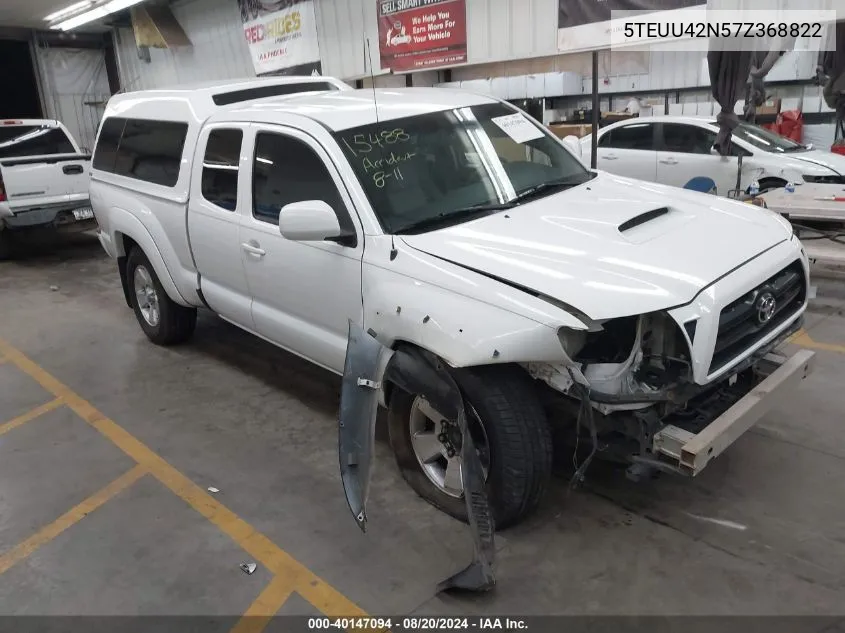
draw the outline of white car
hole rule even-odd
[[[84,231],[95,229],[96,223],[88,199],[90,155],[84,154],[65,126],[56,120],[27,119],[0,120],[0,260],[12,256],[15,235],[36,230]]]
[[[717,195],[724,196],[737,187],[738,155],[743,157],[740,188],[745,191],[754,180],[759,182],[761,191],[785,186],[788,182],[845,184],[845,156],[813,149],[753,124],[740,122],[732,137],[732,156],[722,157],[712,149],[719,129],[714,117],[659,116],[632,118],[599,129],[597,167],[615,174],[676,187],[685,187],[695,178],[711,179]],[[590,165],[591,135],[580,139],[583,160]]]
[[[487,96],[438,88],[341,90],[327,78],[275,78],[275,82],[294,82],[308,93],[269,98],[238,85],[120,94],[109,100],[93,159],[91,196],[104,249],[116,260],[126,298],[146,336],[159,345],[182,343],[194,333],[197,308],[206,308],[248,331],[344,377],[338,442],[343,481],[355,518],[362,527],[377,404],[387,406],[390,441],[404,477],[421,497],[464,520],[477,511],[472,472],[482,473],[496,526],[515,524],[538,505],[552,470],[552,425],[569,441],[631,465],[632,477],[658,469],[690,476],[698,473],[809,373],[813,352],[802,351],[787,359],[776,350],[801,324],[808,297],[808,259],[788,223],[765,209],[588,170],[547,128],[505,102]]]

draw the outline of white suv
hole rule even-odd
[[[723,157],[712,150],[719,128],[713,117],[661,116],[629,119],[601,128],[598,133],[597,167],[618,175],[683,188],[696,178],[710,178],[718,195],[726,196],[737,185],[738,155],[743,157],[740,188],[744,190],[756,179],[762,190],[782,187],[789,182],[800,184],[804,182],[845,184],[845,156],[813,149],[753,124],[741,122],[733,132],[731,156]],[[591,135],[580,140],[585,162],[589,164],[591,151]]]
[[[250,89],[222,86],[117,95],[109,101],[93,158],[91,196],[104,248],[116,261],[127,300],[145,334],[157,344],[178,344],[193,335],[197,308],[207,308],[240,327],[344,377],[339,432],[340,464],[350,508],[363,527],[377,403],[388,408],[390,440],[403,475],[420,496],[462,520],[479,508],[471,473],[482,473],[496,526],[515,524],[539,504],[552,468],[552,425],[560,426],[562,437],[629,464],[634,477],[657,469],[689,476],[697,474],[808,374],[812,352],[777,355],[776,348],[800,327],[807,300],[808,262],[788,223],[764,209],[588,170],[550,131],[509,104],[484,95],[438,89],[342,90],[325,78],[285,78],[307,93],[264,98]],[[217,99],[234,91],[242,97]]]

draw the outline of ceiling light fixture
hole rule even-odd
[[[93,4],[93,0],[83,0],[81,1],[47,15],[44,19],[44,21],[49,22],[53,21],[60,17],[73,13],[82,8],[87,7]]]
[[[102,18],[110,14],[123,10],[140,3],[144,0],[109,0],[111,1],[99,5],[72,17],[50,26],[51,29],[65,31],[71,30],[85,24]]]

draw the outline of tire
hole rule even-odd
[[[190,339],[195,329],[197,314],[196,309],[184,307],[173,302],[166,293],[148,259],[141,249],[136,247],[131,250],[127,258],[126,269],[126,281],[128,285],[130,302],[139,324],[148,338],[157,345],[168,346],[182,343]],[[148,294],[146,307],[142,306],[136,286],[136,275],[148,281],[149,287],[154,292],[158,316],[153,318],[149,311],[150,302]]]
[[[9,231],[2,228],[0,228],[0,261],[9,260],[13,258],[14,252],[14,246],[12,237]]]
[[[487,493],[496,528],[503,529],[516,525],[532,513],[539,504],[548,484],[552,469],[552,437],[545,413],[539,402],[533,382],[521,369],[509,366],[488,366],[455,371],[455,377],[463,393],[469,417],[475,419],[476,430],[483,428],[488,450],[483,452],[488,459],[487,480]],[[428,502],[456,519],[467,522],[467,512],[464,496],[453,496],[441,490],[424,470],[414,450],[411,438],[412,414],[417,396],[396,388],[391,395],[388,408],[388,425],[390,444],[403,477],[415,492]]]

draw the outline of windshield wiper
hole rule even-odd
[[[506,203],[488,203],[462,208],[442,213],[436,216],[413,223],[394,231],[395,235],[414,233],[441,228],[451,225],[490,215],[496,212],[513,208],[515,204],[511,201]]]
[[[541,183],[518,192],[513,201],[524,201],[540,194],[560,190],[562,190],[582,184],[590,180],[595,176],[591,172],[587,178],[582,175],[554,180]]]

